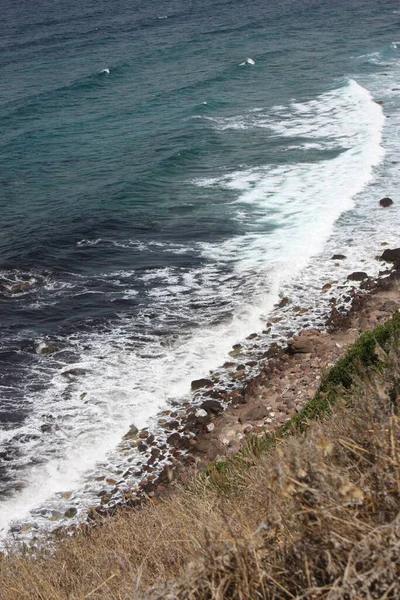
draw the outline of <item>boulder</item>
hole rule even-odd
[[[398,263],[400,266],[400,248],[395,248],[397,249],[386,249],[382,254],[380,257],[380,260],[393,263],[397,265]]]
[[[349,281],[362,281],[368,278],[368,277],[367,273],[363,272],[354,272],[348,276],[347,279]]]
[[[390,206],[393,204],[393,200],[391,198],[387,197],[383,198],[379,201],[380,206],[385,208]]]
[[[213,386],[214,384],[212,380],[203,378],[202,379],[194,380],[191,383],[191,390],[194,391],[198,390],[202,388],[208,388]]]
[[[245,419],[248,421],[256,421],[261,420],[267,416],[269,411],[268,411],[266,407],[261,405],[258,405],[248,410],[245,415]]]
[[[223,412],[223,407],[220,402],[210,399],[205,401],[200,405],[200,409],[206,410],[207,414],[218,414],[222,412]]]

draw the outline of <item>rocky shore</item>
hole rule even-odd
[[[138,451],[144,458],[142,466],[125,475],[133,475],[139,483],[132,489],[123,478],[119,481],[107,481],[108,487],[100,496],[100,502],[89,511],[87,523],[95,522],[105,516],[112,515],[122,505],[138,506],[144,499],[169,496],[177,483],[185,483],[194,469],[201,469],[212,460],[219,460],[242,449],[248,436],[263,436],[289,420],[314,396],[324,373],[337,359],[341,357],[362,332],[388,319],[400,304],[400,249],[387,249],[376,259],[383,263],[378,278],[372,278],[362,271],[350,274],[341,294],[330,298],[330,309],[325,328],[306,328],[284,342],[274,342],[264,348],[259,360],[248,360],[241,345],[234,346],[231,353],[232,361],[223,366],[228,375],[222,380],[220,373],[211,373],[210,377],[193,381],[192,388],[195,405],[186,403],[175,410],[166,410],[160,415],[159,424],[166,433],[161,441],[149,430],[138,431],[133,425],[120,444]],[[291,303],[289,299],[283,298],[277,307],[281,309]],[[331,285],[326,284],[320,293],[329,292]],[[247,340],[257,340],[257,334],[251,334]],[[335,255],[333,260],[341,260],[342,255]]]

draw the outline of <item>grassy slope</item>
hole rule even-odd
[[[213,464],[190,485],[167,501],[150,501],[139,511],[126,511],[85,535],[63,541],[52,555],[11,555],[0,562],[0,598],[7,600],[33,599],[50,600],[96,599],[119,600],[138,598],[149,585],[159,585],[146,593],[149,598],[201,600],[264,598],[269,599],[310,598],[317,599],[400,598],[400,469],[400,425],[398,417],[400,376],[400,316],[397,312],[390,321],[363,335],[325,376],[316,395],[305,408],[273,436],[250,439],[246,449],[227,462]]]

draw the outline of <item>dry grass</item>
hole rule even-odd
[[[397,337],[385,353],[378,347],[379,369],[358,375],[355,387],[342,393],[331,414],[311,424],[306,431],[286,436],[266,453],[255,452],[242,455],[228,465],[216,465],[168,501],[147,503],[142,509],[123,512],[85,535],[62,541],[52,555],[43,553],[35,557],[12,555],[0,562],[0,598],[6,600],[84,600],[129,600],[145,597],[150,600],[184,600],[307,599],[311,600],[400,599],[400,427],[399,414],[400,368],[400,349]]]

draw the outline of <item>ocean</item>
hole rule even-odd
[[[1,0],[0,37],[0,536],[57,527],[70,507],[82,519],[108,478],[119,480],[126,467],[144,458],[121,452],[121,439],[131,425],[156,431],[160,412],[192,401],[190,382],[223,365],[232,347],[253,332],[263,332],[274,305],[284,296],[305,309],[300,316],[289,309],[265,334],[264,343],[305,327],[324,325],[330,300],[320,290],[328,280],[335,290],[346,284],[347,275],[356,269],[377,275],[382,243],[397,247],[400,206],[400,9],[396,0],[322,0],[189,1],[19,0]],[[388,195],[395,201],[390,209],[379,208],[379,200]],[[336,252],[347,256],[339,264],[331,259]]]

